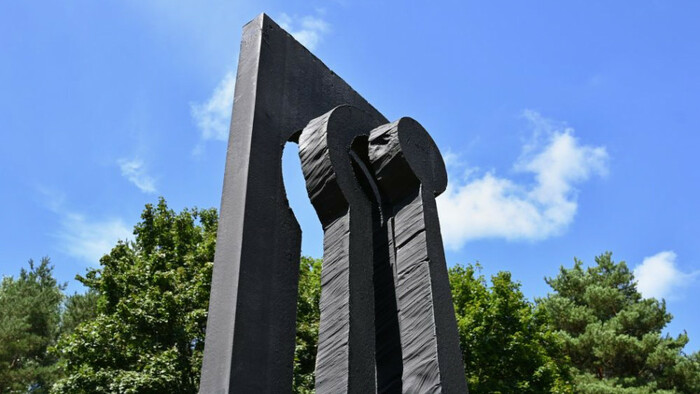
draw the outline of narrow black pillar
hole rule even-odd
[[[316,392],[320,394],[353,393],[376,393],[375,356],[374,293],[373,276],[374,270],[373,247],[373,203],[368,197],[360,182],[363,173],[355,174],[361,163],[354,161],[353,145],[362,145],[365,149],[370,130],[378,126],[380,122],[361,110],[350,106],[341,106],[320,117],[311,121],[299,136],[299,153],[310,199],[324,228],[324,252],[321,279],[320,320],[318,349],[315,375],[316,381]]]
[[[369,156],[384,205],[383,213],[388,216],[387,227],[390,251],[393,255],[395,289],[403,364],[402,379],[402,390],[406,393],[467,393],[467,388],[459,345],[457,326],[453,307],[436,206],[434,198],[445,190],[447,183],[447,176],[443,160],[435,143],[422,126],[411,118],[403,118],[395,122],[378,127],[371,132],[369,142]]]

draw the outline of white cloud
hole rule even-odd
[[[438,198],[438,202],[443,238],[446,246],[452,249],[458,249],[471,240],[487,238],[504,238],[510,240],[541,240],[562,233],[573,220],[577,209],[577,185],[587,180],[593,175],[606,175],[608,156],[605,148],[582,145],[574,135],[574,129],[544,118],[534,111],[525,111],[524,116],[531,124],[533,131],[533,139],[523,146],[522,154],[513,167],[516,172],[530,174],[534,177],[534,183],[524,184],[498,176],[492,171],[477,177],[478,169],[464,169],[457,165],[447,166],[452,180],[445,193]],[[447,161],[452,164],[459,161],[450,154]]]
[[[330,32],[330,25],[318,16],[313,16],[309,15],[301,17],[291,17],[283,12],[278,19],[280,26],[292,35],[292,36],[309,50],[314,50],[322,40],[324,34]],[[321,10],[318,14],[323,14]]]
[[[126,240],[132,236],[132,231],[121,219],[117,218],[102,220],[90,221],[83,215],[69,212],[61,214],[61,226],[60,230],[56,235],[61,243],[61,249],[69,255],[83,260],[87,262],[96,264],[103,255],[111,250],[119,240]]]
[[[138,158],[132,159],[119,159],[117,162],[120,167],[122,176],[126,178],[143,192],[148,193],[155,193],[156,191],[155,183],[152,177],[147,174],[142,160]]]
[[[228,72],[216,87],[207,101],[203,103],[191,103],[191,114],[201,134],[202,140],[212,140],[227,141],[229,132],[229,128],[233,102],[235,86],[235,76],[233,72]]]
[[[465,164],[459,154],[457,154],[449,150],[442,154],[445,165],[449,168],[462,167],[465,165]]]
[[[676,266],[676,253],[672,251],[662,251],[652,256],[646,257],[634,270],[634,275],[638,282],[637,287],[644,297],[661,299],[664,298],[676,298],[676,290],[689,284],[700,274],[700,271],[692,273],[684,273],[678,270]]]
[[[50,234],[59,241],[58,249],[67,254],[95,265],[103,255],[111,250],[119,240],[126,240],[132,238],[133,231],[119,218],[107,218],[99,220],[91,220],[84,215],[65,208],[66,197],[63,192],[40,185],[36,187],[41,203],[50,211],[58,216],[58,229]]]

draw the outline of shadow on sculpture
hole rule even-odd
[[[287,140],[297,142],[307,191],[324,230],[324,252],[321,276],[321,312],[316,371],[316,393],[463,393],[467,391],[435,202],[435,197],[445,190],[447,179],[442,157],[430,136],[415,120],[406,117],[391,123],[351,88],[263,13],[244,27],[227,158],[200,389],[201,393],[276,393],[291,392],[301,231],[286,199],[281,169],[282,151]]]

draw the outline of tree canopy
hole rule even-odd
[[[633,274],[624,262],[614,263],[611,253],[605,253],[595,258],[596,264],[584,270],[582,262],[576,258],[573,268],[561,268],[557,277],[545,279],[554,292],[538,301],[538,307],[563,343],[564,354],[570,359],[577,391],[585,393],[649,393],[656,392],[679,393],[700,393],[700,366],[697,353],[689,357],[683,353],[683,348],[689,339],[685,333],[674,338],[660,332],[673,318],[666,310],[665,301],[652,298],[643,298],[637,289]]]
[[[133,241],[121,241],[99,261],[101,265],[76,278],[88,288],[86,293],[64,297],[65,286],[56,282],[48,257],[13,277],[3,278],[0,288],[0,394],[10,392],[99,393],[196,393],[199,381],[218,217],[215,209],[184,209],[176,214],[161,198],[156,205],[147,204],[135,229]],[[688,335],[666,336],[661,332],[671,319],[664,301],[641,297],[632,273],[624,262],[616,263],[608,252],[596,258],[596,265],[587,268],[577,259],[572,268],[561,268],[557,277],[545,279],[553,291],[534,303],[527,300],[509,272],[499,272],[487,282],[477,265],[456,265],[448,271],[470,393],[570,393],[700,393],[700,354],[683,354]],[[302,256],[300,266],[293,392],[312,393],[318,336],[321,260]]]
[[[201,364],[218,215],[214,209],[186,209],[176,214],[162,198],[157,205],[147,205],[134,231],[135,239],[131,242],[120,242],[100,260],[100,268],[90,270],[77,280],[98,294],[96,318],[77,326],[69,335],[63,337],[56,347],[55,354],[61,358],[66,376],[55,385],[53,391],[57,393],[141,393],[196,392]]]
[[[526,300],[520,289],[520,284],[512,281],[510,272],[500,272],[491,278],[492,285],[488,288],[485,278],[477,273],[480,269],[479,264],[464,266],[457,265],[449,269],[450,282],[468,383],[470,392],[477,393],[516,393],[570,392],[568,369],[560,353],[559,343],[546,326],[545,321],[536,314],[532,303]]]
[[[68,301],[64,317],[66,333],[53,351],[61,360],[66,375],[52,388],[55,393],[130,393],[197,392],[201,366],[218,216],[215,210],[186,209],[176,214],[162,198],[156,206],[147,205],[134,231],[134,242],[121,242],[100,260],[100,268],[91,270],[77,279],[90,289],[86,294],[72,296]],[[294,391],[298,393],[313,393],[315,361],[318,332],[321,260],[302,257],[297,312],[297,334],[294,367]],[[96,310],[89,306],[96,303]]]

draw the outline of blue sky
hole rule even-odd
[[[4,2],[0,5],[0,186],[0,263],[0,275],[15,275],[29,258],[51,257],[60,280],[70,281],[69,290],[81,290],[72,277],[90,267],[121,238],[129,237],[144,205],[163,195],[173,208],[219,206],[241,26],[263,10],[285,27],[392,121],[402,116],[414,117],[432,134],[448,163],[450,189],[438,199],[448,264],[480,261],[486,275],[509,269],[530,298],[545,296],[549,288],[542,278],[555,275],[560,265],[571,266],[575,256],[592,265],[594,256],[608,250],[635,269],[643,295],[664,298],[674,319],[667,331],[674,336],[686,329],[691,339],[686,351],[700,349],[700,246],[699,173],[700,87],[699,2],[630,2],[435,2],[317,1],[254,2],[86,1]],[[303,252],[320,258],[322,232],[306,197],[294,145],[284,156],[285,179],[292,205],[304,231]]]

